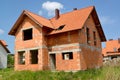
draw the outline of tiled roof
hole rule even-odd
[[[16,32],[19,26],[18,26],[23,20],[25,16],[29,17],[30,19],[34,21],[34,22],[42,27],[44,26],[45,27],[52,28],[52,24],[51,24],[50,20],[49,20],[38,15],[26,10],[24,10],[16,22],[13,26],[9,33],[11,35],[15,35]]]
[[[73,10],[72,12],[64,13],[66,14],[61,14],[59,18],[57,20],[54,18],[51,19],[51,20],[53,24],[55,29],[57,29],[59,26],[64,25],[65,25],[63,29],[61,30],[56,30],[58,31],[55,30],[50,33],[51,34],[59,33],[72,30],[81,29],[85,23],[86,20],[90,14],[93,9],[93,6],[85,8],[78,10]]]
[[[52,30],[48,35],[60,33],[73,30],[81,29],[84,25],[86,21],[90,15],[91,13],[93,16],[93,18],[95,22],[95,25],[100,25],[95,27],[97,28],[97,29],[101,38],[101,41],[106,41],[106,39],[100,23],[95,9],[94,6],[90,6],[90,7],[83,8],[79,10],[74,10],[70,12],[62,14],[60,14],[58,19],[55,19],[55,17],[50,19],[47,19],[40,16],[31,12],[24,10],[20,17],[18,19],[13,27],[9,33],[11,35],[15,35],[15,34],[17,30],[18,26],[22,20],[24,16],[25,15],[29,17],[31,19],[36,23],[42,27],[46,27],[52,29]],[[59,30],[55,30],[57,29],[61,26],[64,25],[66,25],[62,28],[64,29]]]
[[[120,56],[120,52],[118,50],[120,47],[120,45],[119,40],[109,40],[105,42],[106,45],[105,46],[102,50],[102,53],[104,56],[115,55],[119,54]]]
[[[5,41],[4,40],[0,40],[0,43],[7,52],[7,53],[11,53],[10,52],[7,47],[6,45],[7,45]]]
[[[24,10],[25,14],[29,16],[30,17],[32,18],[30,19],[36,20],[34,21],[39,22],[37,23],[47,27],[52,28],[53,28],[53,26],[50,21],[50,20],[47,19],[39,15],[33,13],[29,11],[25,10],[25,12]]]

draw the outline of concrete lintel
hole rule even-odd
[[[49,54],[54,54],[58,53],[71,52],[80,52],[82,50],[80,49],[70,49],[72,50],[67,50],[55,51],[49,52]]]
[[[42,46],[31,48],[20,49],[15,51],[16,52],[22,51],[26,51],[38,49],[47,48],[47,46],[43,45],[45,46]]]
[[[74,44],[70,44],[58,45],[50,47],[51,48],[61,48],[64,47],[62,48],[66,47],[77,46],[79,46],[79,43],[72,43]]]

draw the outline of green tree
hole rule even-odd
[[[10,68],[14,67],[14,54],[8,54],[7,59],[7,67]]]

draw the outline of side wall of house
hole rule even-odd
[[[7,68],[7,52],[6,51],[0,43],[0,68]]]
[[[84,26],[84,32],[83,32],[85,36],[86,37],[81,40],[86,41],[84,42],[86,43],[81,45],[81,51],[82,49],[80,56],[81,54],[80,58],[81,56],[80,60],[81,58],[81,69],[86,70],[84,69],[95,68],[102,66],[102,55],[101,42],[100,37],[96,28],[96,26],[93,19],[91,15],[90,15],[86,22]],[[89,30],[89,34],[90,38],[88,42],[90,43],[87,43],[87,33],[86,28],[90,29]],[[94,36],[93,32],[97,33],[96,34],[96,40],[94,40]],[[96,41],[96,45],[95,46],[94,41]]]
[[[19,29],[17,29],[17,33],[14,35],[16,36],[15,39],[15,70],[43,70],[43,65],[44,67],[43,60],[44,62],[43,58],[44,54],[41,53],[43,53],[42,47],[43,49],[44,47],[45,46],[41,44],[43,44],[42,40],[43,40],[42,28],[33,22],[33,21],[26,17],[23,22],[19,25]],[[38,52],[37,59],[38,57],[38,64],[31,64],[31,57],[32,57],[30,53],[31,50],[37,50]],[[23,40],[23,30],[27,30],[28,29],[32,29],[32,39],[28,40]],[[25,64],[21,64],[23,65],[19,64],[18,58],[19,60],[19,52],[24,52],[25,58]],[[45,54],[47,57],[48,55]],[[44,64],[47,65],[47,64],[48,63]]]

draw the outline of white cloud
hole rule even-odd
[[[100,18],[101,24],[114,24],[115,22],[115,20],[110,17],[106,16],[101,16]]]
[[[4,30],[0,29],[0,35],[4,33]]]
[[[62,4],[58,2],[54,2],[46,1],[48,2],[44,2],[42,5],[42,9],[46,10],[48,12],[48,16],[53,16],[55,11],[55,9],[63,9],[63,4]],[[42,12],[42,11],[41,10],[41,12]]]

